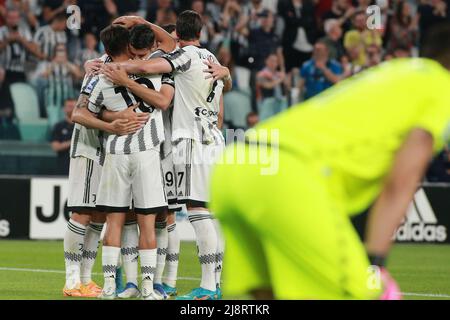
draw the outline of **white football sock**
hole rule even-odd
[[[168,248],[166,258],[165,276],[163,278],[163,282],[169,286],[175,288],[176,286],[178,266],[179,261],[180,241],[178,232],[176,228],[176,223],[167,226],[168,236]]]
[[[118,264],[120,253],[121,248],[108,246],[103,246],[102,253],[102,262],[104,278],[105,282],[104,283],[104,287],[108,286],[115,288],[115,283],[116,271]]]
[[[155,225],[156,230],[157,252],[157,262],[155,275],[154,282],[156,284],[162,284],[162,277],[164,270],[168,247],[168,241],[167,220],[162,222],[156,222]]]
[[[141,249],[143,250],[139,250],[139,254],[141,265],[142,280],[150,281],[153,283],[155,273],[156,269],[157,251],[157,249]]]
[[[127,283],[132,283],[138,286],[138,262],[139,254],[138,249],[139,239],[137,221],[131,222],[126,222],[123,228],[121,244],[122,246],[121,250],[122,264],[126,278]]]
[[[82,257],[82,251],[84,243],[84,239],[86,230],[85,226],[71,219],[70,219],[67,225],[67,229],[64,238],[64,254],[66,274],[66,280],[65,287],[68,289],[73,289],[81,282],[80,277],[80,268]]]
[[[202,278],[200,287],[212,291],[216,290],[215,270],[216,264],[217,236],[212,220],[212,217],[208,211],[188,211],[188,217],[195,231],[197,241],[199,261],[200,261],[202,272]]]
[[[217,241],[216,260],[215,273],[216,287],[220,288],[221,286],[221,278],[223,263],[223,259],[225,247],[225,242],[221,228],[218,220],[217,219],[213,219],[212,221],[214,225],[216,231],[218,242]]]
[[[81,280],[82,284],[87,285],[92,281],[91,277],[93,268],[95,263],[100,242],[100,237],[103,227],[103,223],[91,223],[86,229],[86,233],[84,239],[84,243],[82,256],[81,269]]]

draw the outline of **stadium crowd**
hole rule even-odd
[[[201,36],[201,43],[218,57],[220,62],[232,71],[235,91],[247,94],[251,109],[245,117],[249,127],[278,113],[299,101],[309,99],[345,78],[390,59],[417,55],[420,49],[421,36],[433,25],[444,20],[450,20],[450,0],[191,0],[17,0],[0,0],[0,139],[20,139],[20,133],[16,126],[19,119],[10,88],[12,84],[26,82],[32,86],[37,93],[40,119],[47,119],[48,128],[54,128],[52,136],[56,152],[69,145],[59,138],[66,135],[71,126],[64,125],[67,120],[64,107],[70,99],[76,99],[84,74],[83,66],[86,61],[100,56],[104,52],[98,40],[99,32],[114,19],[122,15],[139,15],[159,25],[173,24],[181,11],[191,9],[201,14],[205,24]],[[67,19],[75,12],[66,9],[72,5],[78,5],[81,13],[81,29],[67,27]],[[373,20],[380,23],[373,28],[368,28],[368,21],[374,17],[366,12],[370,5],[376,5],[379,10],[369,12],[381,13]],[[242,127],[231,121],[225,121],[228,128]]]

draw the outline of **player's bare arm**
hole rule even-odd
[[[108,64],[108,66],[114,66],[119,65],[126,70],[127,74],[158,74],[171,73],[173,70],[172,66],[166,59],[162,58],[157,58],[146,61],[142,60],[131,60],[123,62],[117,64],[113,63]],[[102,68],[102,74],[108,68],[105,64]]]
[[[223,126],[224,118],[224,98],[223,93],[220,100],[220,108],[218,116],[218,123],[217,125],[220,130],[222,130]]]
[[[159,45],[157,49],[161,50],[167,53],[175,50],[176,46],[176,42],[169,33],[168,34],[165,30],[158,26],[145,20],[144,18],[137,16],[124,16],[115,20],[112,24],[118,24],[123,26],[129,29],[139,24],[145,24],[149,26],[152,30],[155,36],[156,41]]]
[[[205,61],[204,64],[209,68],[204,70],[204,72],[209,74],[204,78],[207,79],[212,79],[212,81],[223,80],[224,84],[224,88],[223,90],[224,92],[228,92],[232,90],[232,78],[230,72],[230,70],[226,67],[209,61]]]
[[[90,129],[96,129],[104,131],[112,134],[121,135],[125,135],[133,133],[139,130],[142,126],[141,122],[135,121],[130,121],[126,119],[118,119],[113,121],[109,123],[99,119],[92,113],[88,109],[89,100],[87,95],[81,94],[78,100],[76,107],[73,112],[72,117],[72,121],[79,124],[84,126]]]
[[[100,116],[101,119],[107,122],[113,122],[120,119],[135,123],[139,123],[143,127],[148,121],[151,115],[147,113],[137,113],[135,110],[139,108],[139,104],[136,104],[122,111],[116,112],[117,111],[112,111],[105,109],[102,112]]]
[[[366,246],[369,255],[381,257],[385,257],[390,249],[392,236],[406,214],[408,206],[411,201],[424,174],[433,156],[433,138],[428,132],[421,129],[414,129],[410,133],[397,154],[392,168],[388,176],[381,193],[370,213],[368,222]]]
[[[122,67],[118,66],[106,66],[104,72],[105,76],[116,85],[125,87],[128,89],[134,94],[142,99],[146,103],[155,107],[159,109],[166,110],[168,109],[173,99],[174,95],[174,89],[172,86],[163,84],[159,92],[141,85],[129,78],[127,73]]]

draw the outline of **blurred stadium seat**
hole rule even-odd
[[[250,70],[244,67],[236,66],[234,70],[236,79],[237,79],[238,87],[239,91],[241,91],[248,94],[251,94],[250,82],[251,72]]]
[[[249,112],[251,112],[251,102],[250,95],[242,92],[237,91],[233,91],[224,95],[224,120],[229,123],[236,127],[241,128],[246,128],[247,126],[246,120]]]
[[[16,83],[11,86],[11,93],[15,106],[16,116],[18,120],[18,124],[22,139],[25,141],[33,141],[42,142],[47,140],[48,126],[48,121],[45,119],[41,119],[39,115],[39,104],[37,95],[33,87],[25,83]]]

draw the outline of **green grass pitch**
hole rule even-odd
[[[62,241],[15,241],[1,240],[0,245],[0,299],[42,299],[46,300],[65,299],[62,295],[62,287],[64,283],[64,266]],[[394,246],[389,262],[389,268],[394,277],[398,280],[406,299],[450,299],[450,245],[402,245]],[[185,293],[199,284],[200,268],[196,255],[196,249],[194,243],[183,243],[181,248],[178,287],[179,293]],[[94,271],[94,280],[101,284],[101,260],[97,259]]]

